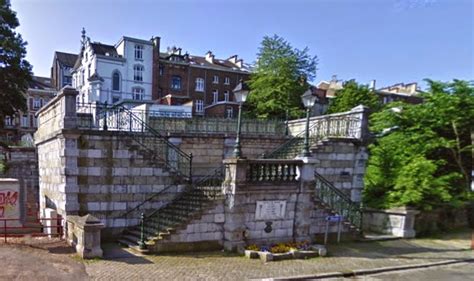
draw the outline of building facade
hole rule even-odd
[[[235,55],[227,59],[217,59],[214,54],[210,51],[204,56],[197,56],[186,53],[183,53],[182,49],[174,47],[168,48],[166,52],[161,52],[160,47],[160,38],[156,36],[153,40],[154,44],[153,61],[154,72],[153,73],[153,99],[156,100],[161,104],[174,105],[192,105],[193,116],[223,117],[230,118],[236,117],[238,104],[235,101],[232,90],[236,87],[240,80],[248,80],[250,74],[251,68]]]
[[[62,88],[66,86],[72,86],[72,73],[74,65],[77,59],[77,54],[73,54],[56,51],[54,55],[53,62],[51,69],[51,81],[52,85],[56,90],[60,90]]]
[[[50,78],[33,76],[33,80],[29,82],[29,87],[26,92],[25,97],[27,104],[27,112],[20,112],[13,116],[5,116],[0,129],[0,140],[9,143],[16,144],[21,141],[30,142],[32,137],[38,126],[37,118],[35,114],[42,107],[46,104],[55,96],[57,91],[54,87]]]
[[[144,40],[127,37],[122,37],[116,45],[109,45],[91,41],[83,31],[81,51],[74,66],[73,73],[73,87],[79,91],[78,100],[79,103],[91,103],[96,102],[112,104],[118,103],[139,104],[152,101],[153,46],[151,41]]]

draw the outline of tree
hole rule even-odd
[[[264,118],[284,118],[287,110],[290,118],[300,117],[302,113],[301,96],[309,87],[307,81],[315,78],[316,73],[317,57],[309,55],[309,48],[301,50],[294,48],[286,41],[281,37],[275,35],[272,37],[265,36],[262,41],[257,56],[257,61],[255,71],[251,74],[249,83],[251,92],[246,103],[247,113],[253,117]]]
[[[336,92],[336,96],[330,105],[328,109],[328,113],[332,113],[341,112],[347,111],[361,104],[368,107],[374,111],[380,110],[381,104],[376,94],[365,85],[360,85],[356,82],[354,80],[350,80],[344,84],[344,87]]]
[[[15,114],[18,111],[26,111],[26,99],[24,95],[28,87],[28,82],[32,80],[31,73],[31,65],[25,60],[26,52],[26,42],[24,42],[20,34],[13,31],[19,26],[19,22],[14,11],[12,11],[8,0],[0,0],[0,101],[0,120],[6,116]]]
[[[449,83],[436,82],[429,80],[429,92],[423,93],[424,103],[415,105],[400,103],[391,103],[383,110],[371,116],[371,129],[375,132],[382,132],[388,128],[397,128],[389,133],[378,138],[375,143],[369,146],[370,156],[365,179],[364,201],[368,206],[378,208],[386,208],[404,205],[412,206],[422,209],[430,209],[443,204],[449,204],[456,206],[461,202],[474,198],[470,188],[470,172],[472,165],[472,148],[470,136],[470,132],[474,127],[474,86],[466,81],[455,80]]]

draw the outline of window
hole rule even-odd
[[[134,53],[135,55],[135,59],[138,60],[143,60],[143,47],[144,49],[143,45],[135,45]]]
[[[62,85],[63,87],[68,85],[72,85],[72,77],[68,76],[64,76],[63,79],[63,85]]]
[[[21,127],[26,127],[30,126],[28,124],[28,117],[25,113],[25,115],[22,115],[21,120]]]
[[[33,120],[33,125],[36,129],[38,126],[38,118],[35,116]]]
[[[229,85],[230,83],[230,78],[229,77],[225,77],[224,83],[225,85]]]
[[[217,103],[218,101],[218,90],[213,90],[213,103]]]
[[[37,97],[36,96],[33,100],[33,109],[39,109],[41,106],[41,100]]]
[[[144,93],[144,89],[140,88],[133,88],[133,100],[143,100]]]
[[[233,118],[233,108],[227,108],[226,111],[226,118]]]
[[[164,67],[165,66],[161,65],[159,67],[159,75],[162,76],[163,76],[164,72]]]
[[[176,90],[180,90],[181,88],[181,77],[179,76],[172,76],[171,87],[171,89]]]
[[[213,78],[213,82],[214,84],[218,84],[219,82],[219,77],[216,75],[214,75]]]
[[[144,69],[142,65],[135,65],[134,68],[134,81],[143,81],[143,73]]]
[[[84,85],[84,78],[85,72],[83,69],[81,72],[81,86]]]
[[[204,90],[204,79],[202,78],[197,78],[196,81],[196,86],[195,90],[201,92],[205,91]]]
[[[112,90],[115,91],[120,91],[120,73],[116,71],[112,75]]]
[[[7,126],[13,126],[13,118],[10,116],[6,116],[4,122],[6,127]]]
[[[88,78],[92,77],[91,76],[91,66],[89,63],[88,68]]]
[[[203,100],[196,100],[196,109],[195,107],[196,112],[201,113],[204,111],[203,106],[204,105]]]
[[[229,91],[225,91],[224,94],[224,99],[226,102],[229,101]]]

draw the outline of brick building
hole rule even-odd
[[[250,66],[245,63],[235,55],[227,59],[219,59],[210,51],[204,56],[197,56],[182,52],[182,48],[168,48],[166,52],[161,52],[160,47],[160,38],[156,37],[152,39],[154,43],[153,66],[153,99],[158,101],[160,104],[175,105],[193,104],[193,116],[225,117],[230,118],[236,117],[238,104],[235,101],[232,91],[242,78],[244,81],[248,79],[251,71]]]
[[[33,76],[33,80],[29,83],[29,87],[25,96],[27,103],[27,112],[20,112],[13,116],[6,116],[1,125],[0,123],[0,140],[10,143],[16,143],[22,140],[29,139],[31,138],[37,127],[37,119],[35,115],[38,110],[56,95],[56,91],[50,78]]]

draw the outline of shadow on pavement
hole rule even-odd
[[[117,262],[121,262],[129,264],[151,264],[154,263],[145,258],[141,255],[133,253],[117,244],[106,244],[102,246],[103,252],[103,260],[112,260]]]

